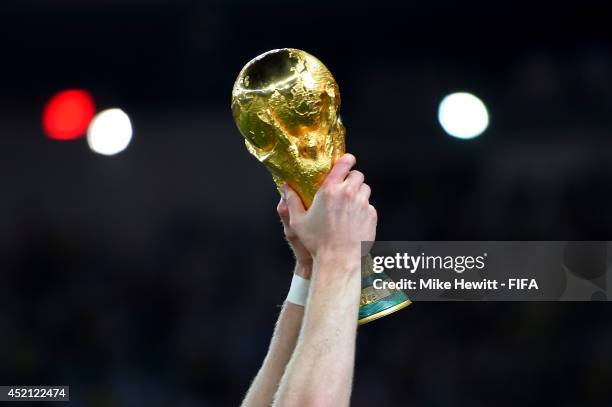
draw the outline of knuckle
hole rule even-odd
[[[329,198],[330,197],[334,194],[334,189],[332,185],[327,184],[322,187],[320,191],[323,197]]]
[[[369,205],[368,209],[371,217],[374,219],[376,219],[378,218],[378,214],[377,211],[374,206],[370,205]]]
[[[347,186],[343,191],[343,196],[346,198],[351,199],[355,196],[356,192],[355,188],[350,186]]]

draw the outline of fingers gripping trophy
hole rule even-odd
[[[240,72],[233,87],[231,107],[234,119],[245,140],[245,144],[250,153],[267,167],[279,191],[285,182],[299,194],[306,208],[310,206],[318,189],[336,160],[345,153],[345,130],[338,115],[340,100],[339,88],[330,71],[316,58],[302,50],[286,48],[269,51],[248,62]],[[383,290],[373,288],[373,279],[391,280],[386,275],[372,273],[371,257],[367,256],[362,263],[362,287],[359,314],[359,325],[387,315],[409,305],[410,301],[401,290]]]

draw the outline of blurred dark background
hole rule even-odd
[[[266,169],[247,153],[229,111],[230,93],[237,72],[250,58],[275,47],[303,48],[321,59],[337,77],[343,98],[341,113],[347,129],[347,145],[373,189],[372,199],[380,214],[379,240],[612,240],[612,30],[607,2],[451,2],[323,1],[299,2],[93,0],[5,1],[0,7],[0,385],[69,384],[74,406],[237,406],[261,362],[291,277],[292,262],[275,210],[278,197]],[[430,406],[611,405],[612,306],[601,303],[420,303],[360,329],[353,406],[413,404]],[[41,128],[42,107],[52,94],[66,88],[85,88],[93,94],[98,110],[119,106],[131,116],[135,136],[127,150],[111,158],[92,153],[83,139],[64,143],[47,139]],[[471,141],[447,137],[436,120],[438,103],[448,92],[471,91],[485,101],[492,119],[488,131]]]

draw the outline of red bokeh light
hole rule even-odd
[[[43,128],[47,136],[52,139],[65,141],[75,139],[84,135],[95,113],[95,105],[92,97],[87,91],[81,90],[65,90],[54,94],[44,107],[43,114]]]

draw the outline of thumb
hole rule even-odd
[[[282,192],[285,200],[287,204],[289,212],[289,217],[292,218],[299,216],[306,211],[300,197],[288,184],[284,184],[282,188]]]
[[[290,225],[289,224],[289,212],[287,204],[284,198],[282,196],[277,206],[277,212],[282,222],[286,226]]]

